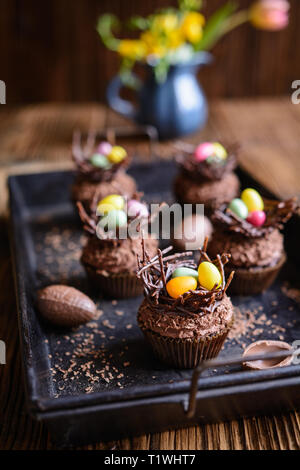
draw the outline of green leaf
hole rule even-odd
[[[168,72],[170,65],[164,58],[161,58],[157,64],[154,68],[154,72],[156,80],[158,83],[162,83],[166,80]]]
[[[226,22],[228,18],[234,13],[237,8],[237,3],[230,1],[226,4],[211,16],[206,25],[203,32],[203,36],[200,42],[195,48],[197,50],[207,50],[211,49],[220,38],[223,34],[223,26]]]
[[[131,29],[135,29],[144,31],[145,30],[149,28],[149,20],[146,18],[144,18],[139,16],[135,16],[131,18],[130,19],[128,22],[128,27]]]
[[[180,0],[178,1],[179,9],[182,11],[196,11],[201,9],[202,7],[202,0]]]
[[[102,40],[106,47],[112,50],[117,50],[120,41],[113,36],[112,29],[119,29],[120,24],[118,19],[114,15],[110,14],[103,14],[98,20],[97,26],[96,28]]]

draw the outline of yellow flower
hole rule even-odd
[[[146,54],[146,48],[144,43],[140,40],[133,40],[125,39],[120,41],[118,49],[119,54],[123,57],[135,60],[138,60],[144,58]]]
[[[151,28],[154,32],[161,33],[166,33],[166,34],[176,29],[178,25],[178,20],[177,15],[170,13],[166,14],[161,14],[156,16],[153,21],[152,28]]]
[[[167,36],[167,44],[168,48],[173,49],[175,49],[179,47],[184,42],[184,38],[181,31],[178,28],[177,30],[170,32]]]
[[[187,40],[193,44],[199,42],[202,37],[203,33],[203,26],[205,22],[204,16],[202,14],[195,12],[189,12],[184,16],[181,28],[182,33]]]
[[[146,56],[150,55],[154,55],[158,57],[162,57],[166,54],[167,50],[165,45],[162,40],[159,36],[150,31],[146,31],[140,35],[140,40],[144,43],[146,51]]]

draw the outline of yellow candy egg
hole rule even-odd
[[[188,276],[183,276],[181,277],[177,277],[170,280],[167,284],[167,291],[170,296],[171,297],[175,299],[179,297],[185,293],[191,290],[195,290],[197,287],[197,281],[195,278]]]
[[[224,160],[226,159],[228,155],[226,149],[220,143],[216,142],[214,144],[213,142],[214,151],[216,155],[219,159]]]
[[[109,195],[104,198],[98,203],[97,210],[97,215],[104,215],[106,214],[112,210],[123,210],[125,206],[125,202],[123,197],[119,195]]]
[[[125,149],[123,147],[119,146],[116,146],[112,147],[111,151],[107,157],[110,162],[115,164],[119,163],[123,160],[124,160],[127,155],[127,153]]]
[[[264,208],[264,203],[260,195],[256,190],[251,188],[247,188],[242,192],[241,197],[242,201],[244,202],[247,207],[249,212],[258,211],[262,211]]]
[[[200,264],[198,270],[198,278],[200,285],[208,290],[212,290],[215,285],[219,286],[220,287],[222,280],[221,274],[220,273],[218,269],[213,263],[204,261]]]

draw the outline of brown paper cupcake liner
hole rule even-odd
[[[170,366],[181,369],[191,369],[196,367],[204,360],[215,358],[219,353],[234,322],[234,318],[230,323],[221,333],[211,336],[207,336],[198,340],[184,339],[176,339],[164,336],[145,328],[138,314],[138,322],[139,326],[143,332],[146,339],[150,344],[155,354],[161,361]]]
[[[85,265],[85,267],[88,277],[92,284],[95,289],[99,289],[104,296],[114,298],[126,298],[135,297],[141,295],[143,291],[143,286],[141,281],[137,278],[135,274],[113,274],[109,276],[105,276],[99,273],[95,270],[89,266]]]
[[[282,267],[286,260],[286,256],[287,255],[283,254],[279,261],[274,266],[264,267],[258,267],[245,269],[239,268],[225,267],[225,274],[228,275],[234,268],[235,274],[228,290],[230,294],[247,295],[252,295],[261,293],[269,288],[273,283],[277,277]]]

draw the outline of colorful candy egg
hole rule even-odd
[[[242,219],[246,219],[248,216],[248,209],[246,205],[241,199],[237,198],[234,198],[230,203],[228,207],[233,213]]]
[[[226,150],[224,147],[224,146],[217,142],[216,141],[213,145],[214,149],[214,153],[217,158],[221,160],[225,160],[226,159],[228,155]]]
[[[254,211],[250,213],[247,219],[248,222],[257,227],[258,227],[262,226],[265,222],[266,218],[266,213],[263,211]]]
[[[109,155],[112,149],[112,145],[108,142],[106,141],[104,141],[100,143],[97,149],[98,153],[99,153],[105,156]]]
[[[105,155],[99,153],[95,153],[90,159],[91,164],[96,167],[104,169],[108,169],[111,168],[111,163],[110,163]]]
[[[109,195],[104,198],[98,203],[97,210],[97,215],[104,215],[108,213],[113,210],[123,210],[125,205],[125,201],[123,197],[119,195]]]
[[[178,267],[180,268],[175,269],[173,273],[172,274],[172,278],[183,277],[192,277],[198,281],[198,273],[197,271],[192,269],[193,268],[182,267]]]
[[[181,277],[177,277],[170,280],[167,284],[167,291],[170,296],[171,297],[175,299],[179,297],[185,293],[191,290],[195,290],[197,287],[197,282],[195,278],[193,277],[187,276],[183,276]]]
[[[214,286],[220,287],[222,280],[222,279],[221,275],[218,269],[213,263],[205,261],[200,264],[198,268],[198,278],[200,285],[208,290],[212,290]]]
[[[127,213],[129,217],[145,217],[145,218],[149,216],[149,214],[148,210],[146,206],[140,202],[136,200],[130,200],[127,205]]]
[[[214,147],[213,143],[209,142],[205,142],[199,145],[198,145],[194,153],[194,157],[196,161],[200,162],[205,160],[210,156],[214,154]]]
[[[121,210],[118,210],[114,209],[109,212],[100,220],[98,224],[102,229],[110,231],[114,231],[116,228],[123,227],[127,225],[127,216],[125,212]]]
[[[108,153],[108,158],[111,163],[116,164],[120,163],[122,161],[126,158],[127,154],[126,150],[122,147],[118,146],[114,146],[111,150],[109,154]]]
[[[263,211],[264,207],[264,204],[262,199],[260,195],[256,190],[251,188],[247,188],[242,192],[241,197],[242,201],[246,204],[247,207],[249,212],[258,211]]]

